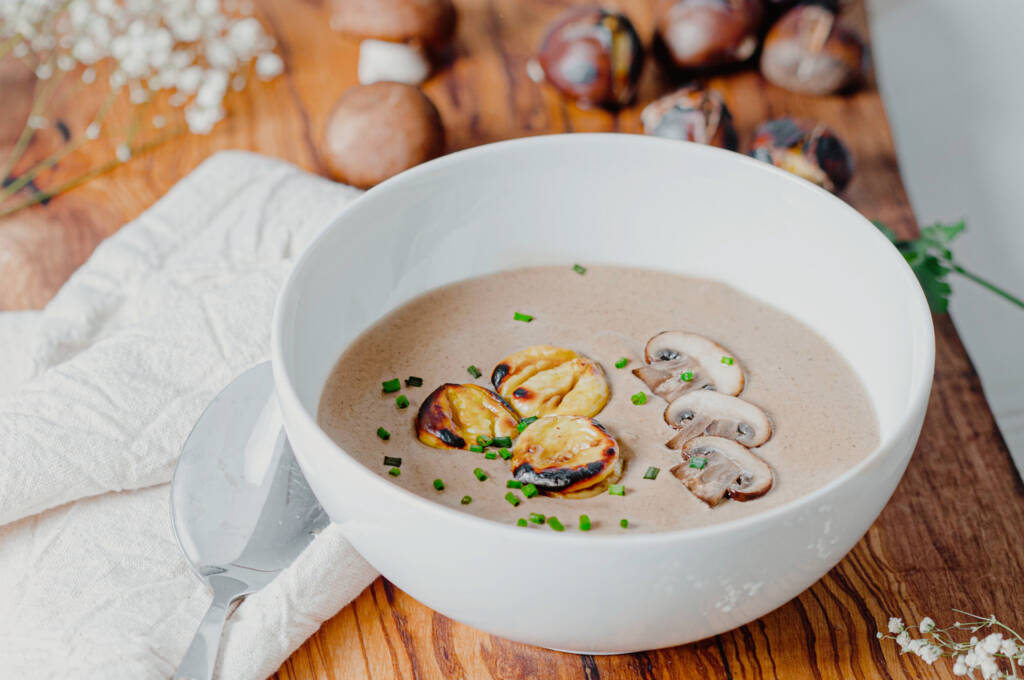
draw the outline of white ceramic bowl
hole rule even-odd
[[[932,377],[934,353],[933,325],[922,292],[903,258],[871,224],[842,201],[796,177],[739,154],[699,145],[638,136],[577,134],[520,139],[459,152],[412,169],[367,192],[341,214],[305,252],[281,292],[273,328],[273,366],[287,431],[308,481],[327,512],[366,559],[411,596],[449,617],[502,637],[551,648],[596,653],[628,652],[686,643],[739,626],[780,606],[819,579],[856,544],[889,499],[909,460],[923,420]],[[880,422],[882,444],[864,461],[816,492],[760,514],[717,526],[654,534],[589,535],[525,530],[471,516],[425,500],[370,472],[333,443],[317,425],[315,416],[322,387],[340,353],[359,333],[392,308],[426,290],[464,278],[520,266],[579,263],[645,267],[722,280],[797,317],[826,337],[853,365],[864,381]]]

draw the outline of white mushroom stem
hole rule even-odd
[[[681,452],[683,462],[672,468],[671,472],[698,498],[711,506],[717,505],[726,495],[738,501],[747,501],[765,495],[773,486],[773,474],[767,464],[740,444],[728,439],[712,436],[704,436],[693,439],[684,446]]]
[[[359,49],[358,72],[359,82],[364,85],[382,81],[392,81],[417,86],[426,80],[431,71],[431,65],[426,53],[421,47],[410,44],[369,39],[361,41]]]
[[[684,394],[670,403],[664,413],[666,423],[679,431],[667,444],[670,448],[679,449],[692,438],[706,434],[732,439],[747,447],[758,447],[769,439],[772,432],[770,423],[764,412],[756,405],[739,398],[708,390],[696,390]]]

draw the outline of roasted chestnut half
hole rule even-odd
[[[648,104],[640,114],[645,134],[712,145],[735,151],[738,147],[738,139],[731,115],[721,95],[716,91],[690,86],[664,96]]]
[[[572,8],[555,20],[542,42],[538,57],[547,80],[564,94],[586,105],[622,106],[628,104],[634,96],[644,57],[643,47],[633,26],[626,16],[597,7]]]
[[[791,172],[835,193],[842,191],[852,178],[853,170],[852,157],[846,146],[834,132],[822,123],[789,118],[780,118],[763,123],[756,131],[750,152],[753,157]]]
[[[661,40],[674,63],[681,68],[696,69],[744,61],[753,55],[758,45],[758,34],[763,16],[763,0],[663,0],[658,4],[657,27]]]
[[[827,7],[816,4],[797,6],[788,12],[774,25],[765,38],[760,64],[762,73],[770,82],[791,91],[815,95],[827,95],[849,88],[862,79],[865,60],[865,44],[857,34],[839,22],[837,14]]]

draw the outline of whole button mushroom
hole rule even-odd
[[[326,162],[331,173],[337,180],[362,188],[368,188],[404,170],[442,154],[444,147],[444,131],[438,111],[430,100],[417,88],[400,83],[382,82],[352,87],[339,98],[327,121],[324,139]]]
[[[454,34],[456,15],[452,0],[334,0],[330,25],[337,31],[361,39],[358,64],[358,79],[361,84],[388,81],[417,85],[425,81],[431,71],[430,53],[448,45]]]
[[[799,6],[786,13],[772,28],[766,37],[761,58],[761,71],[765,78],[777,85],[791,91],[815,95],[827,95],[843,90],[857,83],[863,76],[865,57],[865,45],[856,33],[839,23],[836,13],[825,6],[813,4]]]
[[[650,103],[640,114],[645,134],[712,145],[735,151],[738,147],[738,138],[731,115],[721,95],[713,90],[705,90],[695,86],[690,86],[664,96]]]
[[[546,79],[561,92],[585,105],[624,106],[632,100],[643,62],[644,54],[640,39],[628,18],[621,14],[594,7],[572,8],[564,13],[552,24],[542,42],[538,58]]]
[[[846,187],[853,175],[853,164],[851,155],[846,146],[834,132],[822,123],[788,118],[781,118],[763,123],[756,131],[751,151],[753,157],[791,172],[837,194]]]
[[[758,45],[758,35],[764,11],[762,0],[661,0],[657,16],[657,26],[659,35],[674,63],[680,68],[696,69],[744,61],[753,55]]]

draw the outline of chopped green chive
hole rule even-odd
[[[497,453],[495,452],[488,452],[484,454],[485,459],[491,460],[495,460],[497,457]]]
[[[656,479],[660,471],[660,468],[652,466],[647,468],[643,475],[644,479],[652,480]]]
[[[418,387],[423,385],[423,380],[421,377],[413,376],[409,376],[405,381],[406,387]]]
[[[472,445],[468,447],[470,451],[478,453],[482,453],[484,450],[482,446],[478,445]]]
[[[498,452],[501,458],[505,460],[509,460],[512,456],[512,454],[508,448],[501,448]]]
[[[478,480],[482,482],[488,479],[488,475],[480,468],[474,468],[473,473]]]
[[[536,416],[531,416],[521,420],[517,425],[517,428],[520,433],[529,425],[539,418]]]
[[[545,515],[538,513],[529,513],[529,520],[536,524],[545,524]]]
[[[620,520],[620,527],[624,529],[629,527],[629,520],[624,518]]]
[[[391,393],[399,391],[401,388],[401,381],[397,378],[396,378],[382,382],[382,388],[385,393]]]
[[[464,505],[468,505],[472,502],[472,498],[468,495],[466,495],[461,498],[460,503],[460,504]]]
[[[538,495],[539,491],[535,485],[531,483],[524,485],[522,490],[525,497],[528,498],[532,498]]]
[[[512,447],[512,441],[510,437],[494,437],[490,442],[490,446],[499,447]]]
[[[624,368],[628,363],[628,358],[622,357],[614,363],[614,366],[619,369]]]
[[[582,514],[579,518],[579,529],[582,531],[589,531],[591,528],[591,521],[588,515]]]
[[[436,490],[440,491],[445,489],[445,485],[442,479],[438,479],[433,480],[433,485]]]
[[[518,506],[521,501],[513,492],[510,491],[506,493],[505,498],[507,502],[514,506]]]
[[[559,532],[564,531],[564,527],[558,518],[554,516],[547,517],[547,524],[555,531]]]
[[[702,469],[706,466],[707,462],[707,458],[698,456],[690,459],[689,466],[691,468],[698,469]]]
[[[624,485],[620,484],[613,484],[609,486],[609,495],[625,496],[625,489]]]
[[[396,404],[399,409],[404,409],[409,406],[409,402],[408,398],[404,395],[399,395],[396,399]]]
[[[647,395],[643,392],[638,392],[631,396],[631,402],[635,405],[644,405],[647,401]]]
[[[573,269],[577,274],[583,275],[587,272],[586,268],[578,264],[574,264]]]
[[[480,378],[482,374],[480,370],[474,365],[470,365],[467,369],[468,373],[474,378]]]
[[[478,444],[483,447],[487,447],[492,444],[492,440],[481,435],[478,435],[476,439],[477,443]]]
[[[733,365],[734,361],[733,357],[727,356],[723,356],[721,359],[721,363],[727,365]]]
[[[515,489],[523,489],[523,484],[519,480],[509,479],[506,484],[506,488]]]
[[[693,373],[689,371],[685,371],[680,376],[680,380],[683,382],[689,382],[693,380]]]
[[[389,456],[384,456],[383,461],[384,466],[400,467],[402,463],[402,458]]]
[[[388,474],[395,477],[398,477],[401,473],[400,469],[396,467],[393,467],[389,469]]]
[[[523,322],[527,322],[527,323],[532,321],[534,317],[532,315],[526,314],[519,312],[514,312],[514,320]]]
[[[378,427],[376,433],[378,437],[382,440],[386,441],[390,438],[390,434],[387,430],[382,427]]]
[[[528,526],[527,521],[527,520],[523,518],[518,518],[516,525],[520,527],[524,527]]]

